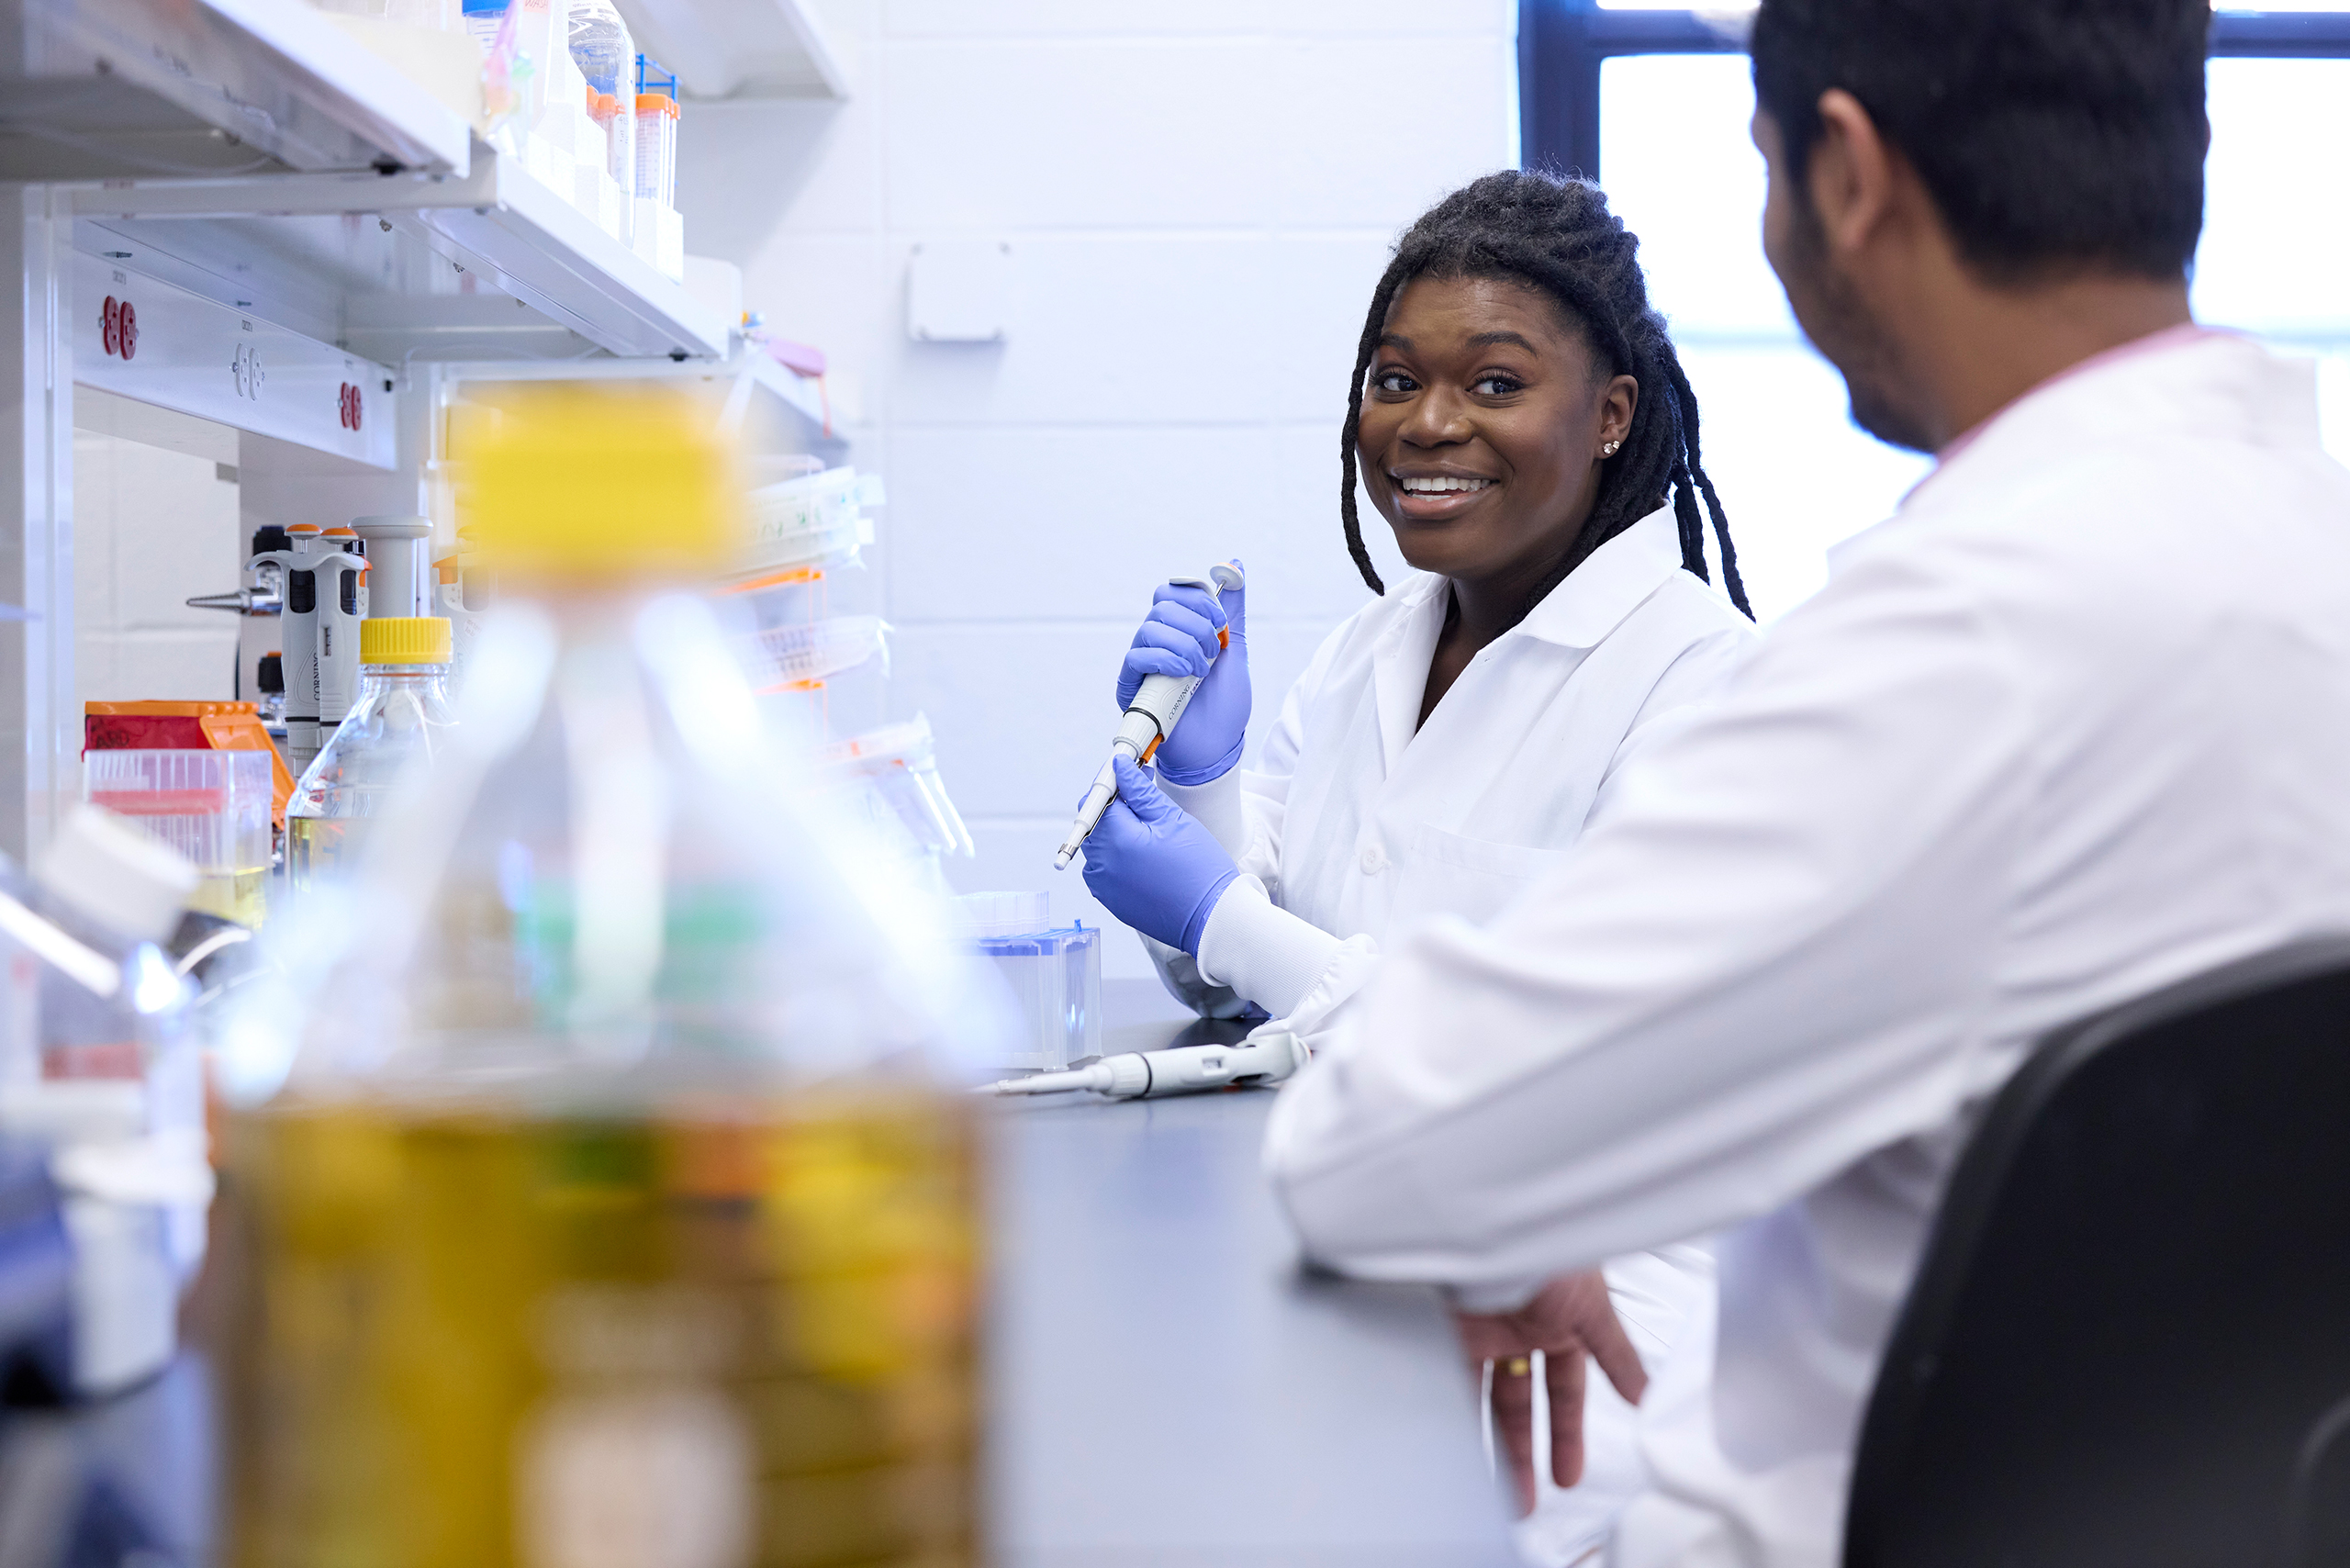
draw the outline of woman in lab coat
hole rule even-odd
[[[1147,674],[1208,674],[1150,773],[1125,767],[1119,796],[1085,847],[1087,883],[1111,911],[1143,933],[1170,990],[1204,1014],[1324,1014],[1371,966],[1335,962],[1441,913],[1487,920],[1570,848],[1633,749],[1718,689],[1754,640],[1725,519],[1698,459],[1698,410],[1661,318],[1650,308],[1635,246],[1596,187],[1531,172],[1490,174],[1442,201],[1404,234],[1373,295],[1350,387],[1341,493],[1347,545],[1377,599],[1333,632],[1285,700],[1255,768],[1236,767],[1250,708],[1244,597],[1163,587],[1120,670],[1121,706]],[[1543,1488],[1524,1544],[1540,1561],[1572,1562],[1594,1548],[1642,1479],[1628,1405],[1591,1378],[1579,1484]],[[1651,1365],[1711,1280],[1710,1258],[1694,1247],[1611,1263],[1606,1280],[1620,1319]],[[1415,573],[1390,591],[1361,543],[1354,498],[1358,472]],[[1699,497],[1711,512],[1728,596],[1709,586]],[[1549,1379],[1560,1399],[1583,1382],[1580,1357]],[[1504,1378],[1528,1376],[1524,1362],[1495,1364],[1496,1399]]]

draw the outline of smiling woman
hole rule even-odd
[[[1333,633],[1285,700],[1254,767],[1237,767],[1250,707],[1245,599],[1168,586],[1123,660],[1121,690],[1151,675],[1203,675],[1180,731],[1158,752],[1156,775],[1131,767],[1085,850],[1088,887],[1145,937],[1170,991],[1203,1012],[1230,1017],[1255,1009],[1310,1027],[1377,969],[1379,946],[1435,918],[1488,919],[1565,857],[1647,740],[1712,698],[1753,643],[1720,505],[1698,461],[1696,409],[1624,230],[1595,186],[1514,172],[1488,176],[1449,197],[1405,233],[1372,301],[1347,411],[1346,496],[1356,468],[1415,572],[1390,588],[1371,570],[1350,499],[1342,510],[1348,543],[1377,598]],[[1628,1341],[1558,1338],[1542,1362],[1512,1361],[1494,1372],[1495,1411],[1535,1521],[1528,1527],[1539,1559],[1566,1562],[1600,1535],[1639,1478],[1628,1401],[1709,1286],[1710,1259],[1691,1248],[1614,1260],[1583,1297],[1615,1305]],[[1529,1423],[1537,1381],[1550,1391],[1550,1487],[1535,1481]],[[1709,585],[1703,504],[1711,513],[1727,594]],[[1584,1389],[1585,1348],[1595,1346],[1610,1375]]]

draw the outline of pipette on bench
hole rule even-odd
[[[1311,1053],[1296,1036],[1286,1031],[1253,1036],[1241,1044],[1185,1047],[1106,1057],[1084,1066],[1039,1073],[982,1086],[975,1092],[1003,1096],[1048,1094],[1089,1091],[1114,1099],[1148,1098],[1213,1091],[1231,1087],[1269,1086],[1285,1081],[1308,1060]]]
[[[1096,826],[1116,791],[1114,759],[1120,752],[1137,763],[1148,763],[1160,744],[1172,733],[1203,677],[1152,676],[1144,678],[1124,714],[1112,744],[1112,760],[1105,762],[1078,812],[1073,828],[1055,857],[1055,870],[1065,869]],[[1213,566],[1208,579],[1188,578],[1170,579],[1172,586],[1199,588],[1217,601],[1222,592],[1243,587],[1243,572],[1236,562]],[[1218,650],[1229,646],[1228,631],[1219,628]]]

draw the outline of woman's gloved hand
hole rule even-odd
[[[1117,683],[1117,703],[1123,712],[1147,675],[1204,676],[1171,736],[1163,741],[1152,760],[1170,783],[1189,787],[1206,784],[1230,769],[1239,758],[1252,706],[1245,625],[1245,586],[1222,593],[1219,603],[1203,589],[1163,584],[1156,590],[1152,609],[1138,629],[1122,664]],[[1229,645],[1219,653],[1218,630],[1228,629]]]
[[[1201,935],[1216,902],[1238,873],[1233,859],[1203,825],[1163,796],[1149,773],[1119,753],[1116,756],[1118,791],[1083,846],[1085,883],[1093,895],[1120,920],[1159,941],[1196,956]]]

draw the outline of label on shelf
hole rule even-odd
[[[79,384],[386,469],[395,465],[396,398],[392,370],[84,252],[75,253],[73,265],[73,375]]]

